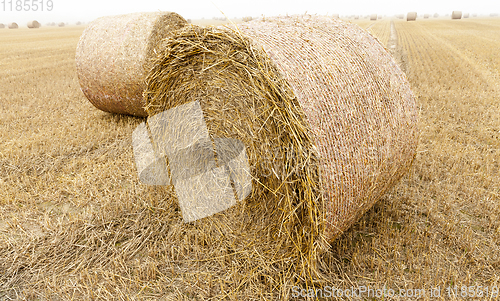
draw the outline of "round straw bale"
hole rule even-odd
[[[462,12],[460,11],[453,11],[451,17],[451,19],[461,19],[462,17]]]
[[[29,29],[30,28],[40,28],[40,23],[38,21],[34,20],[30,21],[29,21],[27,25]]]
[[[259,219],[260,224],[268,223],[272,233],[280,233],[284,228],[297,244],[307,244],[313,239],[332,240],[348,228],[409,170],[415,155],[417,142],[417,107],[407,79],[387,50],[370,34],[356,25],[327,17],[311,16],[283,16],[239,24],[237,29],[189,26],[177,31],[162,43],[162,50],[146,79],[147,87],[145,92],[146,110],[150,116],[192,101],[199,100],[211,138],[237,138],[245,144],[254,182],[252,194],[237,211]]]
[[[63,22],[61,22],[59,23],[58,24],[59,27],[64,27],[65,25],[65,23]]]
[[[428,19],[430,16],[429,14],[424,14],[424,19]]]
[[[148,61],[154,56],[158,42],[165,37],[173,30],[181,28],[187,24],[186,20],[176,13],[168,12],[155,12],[151,13],[136,13],[123,15],[102,17],[95,20],[88,24],[81,37],[77,47],[76,56],[77,73],[82,91],[90,102],[97,108],[106,112],[128,114],[138,116],[147,116],[142,95],[145,88],[144,80],[147,72],[150,68]]]
[[[16,29],[18,28],[18,24],[14,22],[10,23],[8,25],[9,30],[10,29]]]
[[[438,12],[437,14],[436,12],[433,16],[434,18],[438,18],[439,16]]]
[[[376,21],[377,19],[377,14],[373,14],[371,15],[370,16],[370,20],[372,21]]]
[[[0,23],[0,28],[5,28],[5,25],[2,23]]]
[[[464,13],[463,16],[463,18],[469,18],[469,13]]]
[[[417,13],[415,12],[408,12],[407,15],[407,21],[415,21],[417,17]]]

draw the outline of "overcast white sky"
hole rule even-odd
[[[195,19],[203,17],[210,18],[217,16],[222,16],[219,9],[231,18],[250,16],[256,17],[262,15],[270,16],[277,15],[310,13],[315,14],[332,14],[336,13],[348,15],[356,14],[363,15],[374,13],[390,15],[412,11],[416,11],[420,14],[431,13],[447,14],[454,10],[460,10],[464,12],[483,14],[500,13],[500,0],[447,0],[443,1],[431,0],[353,0],[333,1],[311,0],[300,1],[294,0],[280,0],[276,1],[264,0],[239,0],[235,1],[223,0],[162,1],[158,0],[113,1],[95,0],[0,0],[0,23],[18,22],[20,25],[34,19],[44,24],[48,22],[66,22],[73,23],[77,21],[88,22],[100,16],[137,12],[154,11],[174,11],[187,18]],[[15,7],[16,1],[25,2],[31,5],[35,2],[44,2],[44,11],[33,11],[33,7],[28,11],[17,12]],[[47,1],[52,1],[53,10],[46,11]],[[12,11],[9,2],[12,1]]]

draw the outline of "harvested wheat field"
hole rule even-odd
[[[420,293],[420,300],[460,300],[462,285],[488,288],[488,297],[495,299],[492,291],[500,286],[500,59],[497,55],[500,42],[500,19],[476,19],[462,20],[429,20],[422,22],[383,19],[375,23],[360,20],[393,54],[405,73],[418,100],[420,139],[416,157],[410,172],[350,228],[334,241],[326,252],[319,254],[314,277],[292,277],[292,258],[274,260],[254,247],[262,243],[259,237],[250,237],[244,246],[230,243],[236,234],[215,223],[208,238],[183,225],[170,188],[143,185],[137,179],[131,140],[132,131],[145,119],[107,113],[97,110],[81,92],[75,69],[75,50],[83,28],[75,27],[8,30],[0,32],[0,54],[2,86],[0,90],[0,278],[0,298],[37,300],[293,300],[301,290],[312,287],[345,290],[362,287],[398,292],[393,296],[374,297],[366,295],[340,298],[359,300],[407,300],[400,292]],[[440,288],[440,298],[434,298],[429,291]],[[281,246],[270,243],[267,249],[279,250]]]

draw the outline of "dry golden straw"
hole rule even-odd
[[[186,20],[177,14],[169,12],[157,12],[155,13],[138,13],[123,15],[103,17],[95,20],[88,25],[81,37],[77,47],[76,58],[77,73],[82,91],[92,104],[103,111],[141,116],[146,116],[142,94],[145,88],[144,79],[150,67],[147,62],[155,55],[157,43],[168,35],[173,30],[181,28],[187,24]]]
[[[409,168],[414,158],[417,142],[417,111],[415,100],[405,76],[389,53],[374,37],[357,26],[330,18],[313,16],[272,17],[241,24],[236,28],[205,28],[190,26],[174,32],[162,45],[162,50],[147,77],[146,110],[150,116],[193,101],[199,101],[212,139],[229,138],[241,140],[246,147],[249,163],[252,167],[253,189],[251,196],[228,211],[199,221],[200,229],[227,228],[233,233],[239,233],[238,244],[255,237],[264,242],[273,242],[281,247],[273,257],[299,258],[293,263],[301,278],[311,274],[318,251],[348,228],[386,192]]]
[[[33,21],[29,21],[27,25],[29,29],[30,28],[40,28],[40,26],[41,26],[39,22],[35,20],[31,20]]]
[[[417,17],[417,13],[415,12],[408,12],[407,15],[407,21],[415,21]]]

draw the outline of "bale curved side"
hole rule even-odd
[[[169,35],[172,30],[179,29],[187,24],[186,20],[176,13],[168,12],[156,12],[154,13],[140,13],[103,17],[99,18],[88,24],[79,41],[76,53],[76,61],[77,73],[82,91],[90,102],[97,108],[107,112],[143,116],[147,116],[144,106],[142,94],[145,88],[144,80],[147,72],[150,68],[148,61],[154,56],[158,42]]]
[[[18,24],[14,22],[10,23],[8,25],[9,30],[10,29],[16,29],[18,28]]]
[[[0,23],[0,28],[3,28],[1,29],[5,28],[5,25],[3,23]]]
[[[260,221],[273,229],[291,229],[297,245],[306,243],[311,247],[314,239],[332,240],[348,228],[386,192],[408,170],[414,159],[417,142],[417,108],[407,80],[393,58],[375,38],[355,25],[324,17],[302,16],[268,18],[239,25],[237,30],[191,27],[177,32],[163,44],[164,49],[147,79],[148,87],[145,93],[148,114],[152,115],[190,101],[200,101],[210,134],[214,138],[224,137],[240,139],[246,146],[250,163],[253,167],[254,188],[252,195],[247,201],[250,215],[258,215]]]

